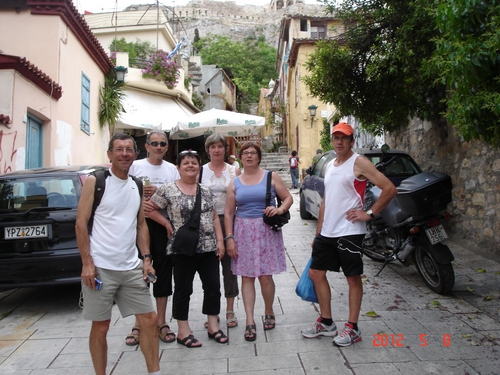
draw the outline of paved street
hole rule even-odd
[[[298,194],[293,194],[292,221],[283,229],[287,251],[287,271],[275,277],[276,287],[275,311],[277,322],[275,330],[263,331],[262,321],[257,321],[257,341],[246,342],[243,336],[245,321],[242,299],[236,301],[236,312],[240,325],[228,331],[230,342],[225,346],[208,340],[201,311],[202,291],[198,281],[191,303],[190,321],[196,337],[203,342],[203,348],[189,349],[175,343],[160,343],[162,374],[270,374],[371,374],[500,374],[500,259],[490,260],[462,247],[456,242],[447,242],[455,256],[456,284],[452,296],[441,296],[429,291],[414,268],[395,264],[388,266],[379,277],[374,277],[381,265],[365,258],[364,296],[359,326],[364,340],[346,348],[334,347],[329,338],[303,339],[299,331],[314,322],[318,316],[318,306],[303,301],[295,295],[295,285],[310,254],[310,246],[316,225],[315,220],[300,220]],[[79,287],[54,287],[17,290],[0,294],[0,374],[76,375],[93,373],[88,347],[89,322],[82,320],[79,305]],[[109,337],[109,375],[146,374],[144,361],[139,348],[126,346],[124,340],[134,322],[133,316],[122,320],[115,306]],[[341,329],[347,316],[347,285],[342,274],[328,273],[332,289],[332,306],[337,327]],[[258,292],[256,315],[263,316],[263,302]],[[221,315],[221,324],[226,332],[224,310]],[[176,331],[177,325],[173,320],[170,325]]]

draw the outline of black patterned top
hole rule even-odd
[[[167,216],[173,226],[174,232],[169,239],[167,246],[167,255],[172,254],[171,248],[174,241],[177,230],[187,222],[195,205],[196,196],[184,194],[178,187],[175,182],[163,184],[150,199],[152,201],[167,212]],[[216,236],[214,226],[214,217],[215,201],[214,196],[208,187],[198,184],[201,191],[201,213],[199,231],[200,238],[196,252],[200,253],[217,251],[217,247]]]

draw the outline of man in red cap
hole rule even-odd
[[[366,231],[366,222],[382,211],[397,193],[395,186],[366,158],[352,151],[354,143],[353,128],[348,123],[340,123],[332,129],[332,144],[338,157],[327,164],[325,171],[325,190],[319,213],[316,235],[313,241],[312,260],[309,275],[313,282],[320,307],[320,316],[311,328],[300,331],[306,339],[321,336],[334,336],[333,343],[339,346],[348,346],[363,339],[358,326],[358,322],[363,292],[361,277],[363,271],[362,244]],[[349,285],[349,315],[343,331],[339,336],[331,312],[331,289],[326,277],[327,270],[339,272],[341,267]],[[364,195],[367,179],[382,190],[380,197],[370,210],[363,211]]]

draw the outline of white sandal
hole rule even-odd
[[[226,314],[226,324],[227,328],[233,328],[238,326],[238,320],[236,316],[234,311],[227,311]],[[233,316],[233,318],[228,318],[228,314],[229,315],[232,314]]]

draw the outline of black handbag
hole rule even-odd
[[[173,237],[173,243],[171,249],[172,253],[181,255],[185,255],[193,257],[195,255],[199,240],[199,228],[201,212],[201,190],[198,183],[195,205],[188,221],[176,231]]]
[[[288,210],[283,213],[284,214],[271,216],[263,215],[263,220],[267,225],[271,226],[272,229],[276,231],[280,231],[283,226],[289,222],[290,218],[290,213]],[[266,203],[266,207],[271,206],[271,189],[272,171],[269,171],[267,175]],[[276,195],[277,205],[278,209],[281,206],[282,202],[278,195]]]

